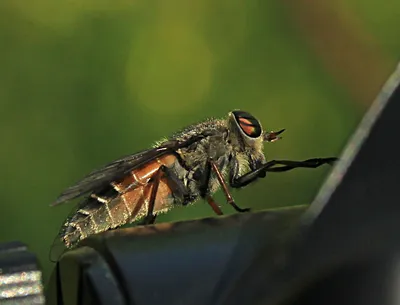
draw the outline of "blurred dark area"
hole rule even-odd
[[[400,51],[400,40],[396,38],[400,22],[396,14],[400,5],[394,2],[379,6],[373,1],[306,2],[238,0],[232,1],[125,1],[59,1],[39,0],[34,2],[5,0],[0,2],[0,133],[1,138],[0,161],[3,177],[0,189],[0,241],[21,240],[38,256],[47,281],[54,265],[49,262],[48,253],[60,227],[74,203],[54,208],[48,207],[62,190],[92,170],[114,159],[149,147],[157,140],[187,125],[209,117],[222,117],[235,108],[246,110],[255,115],[267,130],[287,129],[283,140],[265,147],[268,159],[290,159],[299,160],[322,156],[339,155],[344,145],[395,65]],[[316,170],[298,170],[282,174],[274,174],[233,194],[237,203],[255,210],[294,206],[310,203],[330,169],[326,167]],[[178,208],[158,218],[158,222],[172,222],[213,216],[211,209],[200,201],[194,206]],[[234,212],[230,207],[223,205],[224,213],[230,214]],[[217,195],[218,202],[224,202],[222,194]]]

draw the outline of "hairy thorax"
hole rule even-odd
[[[206,131],[213,134],[193,144],[186,148],[179,149],[176,153],[180,156],[171,168],[182,182],[189,192],[191,198],[183,204],[192,203],[199,199],[200,193],[200,187],[205,175],[206,166],[208,161],[212,160],[217,164],[223,175],[226,179],[226,174],[229,167],[229,161],[233,153],[232,146],[229,141],[228,136],[228,131],[223,121],[214,121],[212,125],[214,129],[207,130],[210,124],[201,123],[197,125],[191,126],[191,129],[187,129],[180,135],[174,135],[180,140],[185,140],[186,137]],[[208,186],[208,192],[213,193],[218,189],[219,185],[214,173],[212,172]]]

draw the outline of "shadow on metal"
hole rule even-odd
[[[397,120],[400,115],[400,67],[388,81],[364,118],[334,169],[309,209],[298,207],[224,217],[115,230],[90,237],[83,242],[80,247],[63,255],[56,266],[47,289],[47,304],[182,304],[186,305],[209,304],[283,304],[288,305],[319,304],[386,305],[400,303],[400,296],[396,288],[400,280],[399,256],[400,252],[400,204],[397,191],[400,168],[400,147],[397,134],[400,130]]]
[[[231,280],[238,277],[247,269],[258,253],[266,247],[270,249],[271,259],[276,248],[287,240],[305,210],[305,206],[249,214],[238,214],[230,216],[172,223],[163,223],[150,226],[136,227],[111,231],[93,236],[83,242],[81,247],[66,253],[60,260],[48,287],[48,296],[49,304],[85,304],[82,300],[91,297],[97,300],[92,304],[206,304],[211,303],[214,289],[220,284],[221,277],[227,275]],[[118,302],[108,298],[119,296]],[[64,303],[54,300],[62,297]],[[83,283],[90,283],[90,288]]]

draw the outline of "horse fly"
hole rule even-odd
[[[153,148],[119,159],[88,175],[75,185],[66,189],[52,205],[57,205],[69,200],[86,195],[87,196],[67,219],[58,234],[62,242],[69,248],[91,235],[121,226],[141,219],[142,224],[153,224],[157,214],[164,212],[177,205],[188,205],[200,198],[205,199],[217,215],[223,215],[222,211],[213,199],[212,194],[221,186],[228,203],[238,212],[244,212],[250,209],[238,207],[231,195],[227,185],[233,188],[241,188],[256,180],[265,176],[267,172],[281,172],[300,167],[309,168],[316,168],[324,164],[333,164],[338,158],[318,158],[301,161],[275,160],[267,161],[263,153],[263,143],[277,141],[284,130],[267,132],[263,130],[259,121],[247,112],[237,110],[230,112],[227,119],[211,119],[189,126],[168,139],[162,140]]]

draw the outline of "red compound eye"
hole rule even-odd
[[[259,121],[251,115],[249,113],[241,111],[233,111],[233,115],[234,115],[241,129],[245,134],[246,135],[252,138],[256,138],[262,135],[262,130]]]

